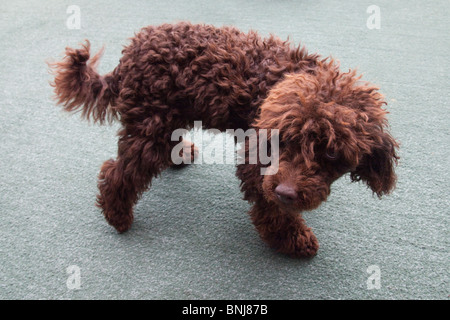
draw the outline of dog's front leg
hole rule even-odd
[[[253,222],[261,237],[270,246],[279,252],[294,257],[311,257],[315,255],[319,247],[318,241],[310,228],[307,227],[304,220],[300,214],[287,211],[282,209],[276,205],[264,202],[257,202],[249,212]]]

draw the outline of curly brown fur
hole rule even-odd
[[[81,110],[83,116],[102,123],[106,120],[119,119],[122,125],[119,135],[118,157],[104,162],[99,175],[97,205],[101,208],[106,220],[121,233],[129,229],[133,220],[133,207],[142,193],[150,187],[152,178],[173,164],[170,157],[172,148],[178,143],[170,140],[174,129],[192,127],[194,120],[201,120],[205,128],[228,129],[278,129],[280,137],[279,171],[273,175],[260,175],[261,163],[237,165],[237,175],[242,181],[241,187],[245,199],[255,204],[250,212],[253,223],[263,239],[278,251],[297,257],[313,256],[318,248],[318,242],[311,230],[307,228],[299,212],[316,208],[330,194],[330,185],[342,175],[349,173],[353,181],[363,180],[379,196],[388,193],[394,188],[396,177],[393,169],[398,157],[396,153],[397,144],[387,131],[386,111],[381,108],[385,102],[375,86],[360,84],[355,72],[342,73],[335,62],[306,52],[302,47],[293,48],[289,43],[273,36],[263,39],[255,32],[243,33],[234,28],[180,23],[145,27],[132,38],[115,70],[104,76],[97,75],[95,68],[101,53],[89,59],[89,42],[80,49],[66,48],[66,58],[61,62],[51,65],[55,76],[54,86],[57,100],[67,112]]]

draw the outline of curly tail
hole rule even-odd
[[[92,118],[94,122],[98,122],[102,124],[106,121],[111,122],[118,117],[117,111],[111,107],[115,94],[113,92],[117,82],[112,73],[102,76],[97,73],[96,68],[104,50],[103,48],[90,59],[90,43],[87,39],[85,44],[83,44],[81,49],[66,48],[66,56],[59,62],[53,63],[49,63],[50,71],[55,77],[53,82],[49,83],[54,89],[56,102],[63,106],[64,110],[68,112],[74,112],[81,111],[82,117],[88,120]]]

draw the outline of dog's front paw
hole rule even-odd
[[[319,244],[317,239],[310,229],[307,229],[295,236],[292,240],[292,246],[290,252],[285,252],[289,255],[296,258],[301,257],[311,257],[315,256],[319,248]]]
[[[277,236],[275,241],[269,241],[275,249],[279,252],[295,258],[306,258],[315,256],[319,248],[319,244],[316,237],[309,228],[308,229],[298,230],[293,234],[285,234],[281,236],[279,235]]]

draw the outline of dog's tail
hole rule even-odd
[[[104,123],[106,121],[111,122],[118,117],[118,112],[112,107],[116,94],[114,93],[117,82],[112,72],[103,76],[99,75],[96,70],[99,60],[103,53],[103,48],[90,59],[90,43],[87,39],[80,49],[66,48],[66,55],[63,60],[55,63],[49,63],[50,71],[54,76],[54,81],[50,83],[54,88],[56,102],[62,105],[65,111],[70,112],[74,112],[81,111],[82,117],[88,120],[92,118],[94,122]]]

